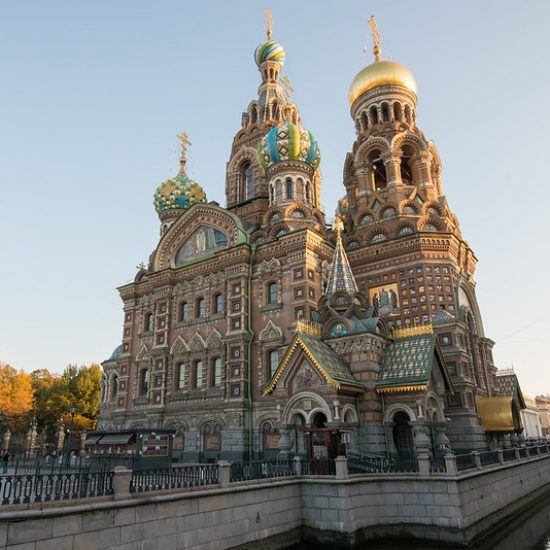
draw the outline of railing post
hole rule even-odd
[[[348,479],[348,464],[346,456],[339,456],[335,458],[335,469],[336,479]]]
[[[418,456],[418,460],[419,474],[422,475],[429,475],[430,473],[430,458],[427,454],[423,454]]]
[[[114,499],[118,500],[131,497],[130,491],[130,487],[132,476],[132,470],[128,469],[123,466],[115,466],[113,470],[114,474],[113,479],[113,491]]]
[[[472,454],[475,466],[478,470],[482,469],[481,459],[480,454],[478,451],[472,451]]]
[[[230,483],[230,473],[231,465],[229,461],[223,460],[218,460],[219,474],[219,483],[222,488],[228,487]]]
[[[520,453],[520,449],[516,447],[517,448],[514,448],[515,459],[519,461],[521,458]]]
[[[446,454],[444,458],[445,460],[446,472],[450,475],[457,475],[458,472],[457,467],[457,460],[456,455],[452,454]]]
[[[504,461],[503,449],[499,449],[497,450],[498,462],[503,465]]]
[[[296,456],[292,459],[294,460],[294,465],[296,476],[301,476],[302,474],[302,459],[300,456]]]

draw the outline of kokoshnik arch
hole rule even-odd
[[[362,69],[351,82],[349,99],[356,135],[343,166],[344,199],[339,200],[334,227],[327,227],[320,200],[320,148],[314,134],[303,127],[298,106],[291,101],[289,80],[280,76],[286,54],[268,26],[267,39],[256,48],[254,57],[261,79],[257,96],[249,103],[234,139],[226,173],[226,208],[207,201],[203,188],[185,174],[187,134],[181,134],[182,150],[179,173],[158,186],[153,201],[161,222],[160,242],[131,284],[118,288],[124,305],[123,342],[105,362],[99,428],[106,431],[170,429],[175,431],[174,451],[182,460],[235,459],[293,453],[330,458],[346,450],[404,455],[505,445],[522,433],[518,412],[524,403],[516,379],[504,395],[490,351],[494,343],[485,336],[475,293],[474,273],[477,260],[443,194],[439,153],[416,124],[416,82],[410,70],[397,62],[383,60],[376,23],[371,19],[374,38],[374,62]]]

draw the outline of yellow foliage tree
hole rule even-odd
[[[33,406],[33,389],[31,376],[23,371],[19,371],[8,365],[4,365],[0,367],[0,411],[8,427],[13,430],[18,428],[20,423],[27,421],[32,412]]]

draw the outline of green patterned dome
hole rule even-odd
[[[320,152],[316,139],[311,132],[287,121],[283,125],[272,128],[260,142],[257,149],[257,157],[262,167],[266,170],[273,165],[279,162],[291,160],[296,161],[300,161],[309,165],[314,171],[318,168],[320,161]]]
[[[277,42],[269,39],[265,42],[261,43],[256,49],[254,53],[255,62],[259,68],[264,61],[273,61],[277,62],[281,65],[283,65],[285,60],[285,52],[282,46]]]
[[[183,210],[195,203],[200,202],[206,202],[206,194],[200,185],[183,174],[178,175],[165,181],[156,190],[154,196],[154,205],[156,210],[159,215],[169,210],[179,209]]]

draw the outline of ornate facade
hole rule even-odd
[[[410,71],[399,63],[381,60],[379,37],[375,31],[375,61],[357,74],[350,88],[351,113],[357,134],[344,164],[345,197],[339,202],[334,228],[327,227],[320,203],[320,148],[313,134],[303,127],[298,108],[291,100],[288,81],[280,76],[286,54],[268,30],[267,41],[256,48],[255,57],[261,79],[257,97],[249,103],[234,139],[226,173],[226,209],[207,201],[202,188],[185,174],[187,136],[183,133],[180,172],[157,188],[154,204],[161,220],[161,240],[132,283],[119,288],[124,307],[123,342],[105,363],[100,421],[101,429],[173,428],[176,433],[174,448],[185,460],[253,457],[283,452],[328,456],[347,450],[382,453],[434,452],[451,444],[454,449],[485,448],[489,442],[476,408],[476,399],[497,395],[491,350],[493,342],[485,336],[475,294],[474,270],[477,262],[442,191],[441,162],[436,149],[416,124],[416,84]]]

